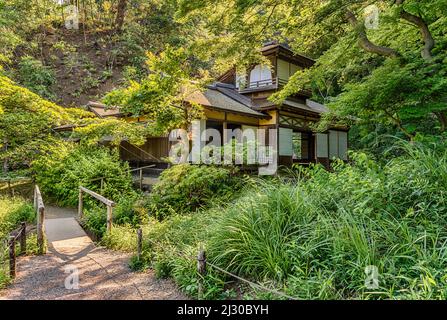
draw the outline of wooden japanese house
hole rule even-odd
[[[192,94],[187,100],[202,105],[206,119],[199,120],[201,128],[214,128],[221,132],[223,139],[222,143],[227,141],[225,135],[225,129],[239,129],[243,130],[251,128],[277,129],[277,159],[279,165],[291,165],[295,163],[321,163],[327,167],[333,157],[347,160],[348,140],[348,128],[333,128],[325,132],[314,132],[311,128],[314,123],[318,122],[322,114],[328,111],[325,106],[310,100],[310,92],[303,91],[289,97],[279,105],[268,100],[269,96],[281,89],[295,72],[313,65],[314,61],[307,57],[295,54],[285,45],[270,43],[262,47],[262,53],[270,62],[269,66],[260,64],[251,66],[245,74],[240,74],[234,67],[218,78],[216,82],[208,87],[205,91]],[[135,147],[126,142],[122,142],[121,155],[123,160],[151,163],[164,163],[163,158],[168,157],[170,145],[166,137],[150,137],[143,146]],[[91,111],[102,117],[121,117],[119,110],[106,109],[103,105],[91,103],[89,107]]]

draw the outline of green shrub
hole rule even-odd
[[[147,222],[149,218],[146,210],[143,206],[139,195],[135,194],[122,197],[118,200],[116,205],[113,209],[113,232],[110,234],[106,234],[106,209],[104,205],[98,203],[90,202],[86,206],[82,223],[85,228],[90,231],[99,239],[101,239],[101,243],[109,248],[124,251],[131,251],[136,249],[136,228],[142,224]]]
[[[151,218],[147,224],[143,225],[143,252],[141,260],[135,260],[133,264],[136,268],[143,269],[151,267],[155,270],[157,276],[163,278],[172,277],[182,290],[193,297],[197,297],[198,291],[198,278],[196,257],[200,248],[206,247],[207,240],[211,235],[209,225],[210,227],[220,214],[220,209],[203,211],[199,214],[187,215],[181,215],[177,214],[169,217],[161,221]],[[223,277],[210,270],[204,278],[204,298],[210,299],[223,298],[226,294],[224,288],[226,283]]]
[[[176,213],[185,213],[194,211],[200,208],[205,208],[218,203],[225,202],[231,199],[243,185],[243,180],[237,173],[236,168],[230,168],[211,166],[200,166],[185,164],[180,164],[172,167],[166,170],[161,174],[159,182],[155,185],[151,194],[147,202],[150,214],[158,218],[163,218]]]
[[[23,56],[18,65],[18,79],[21,84],[29,89],[35,93],[43,97],[54,101],[56,97],[50,88],[51,86],[55,84],[56,80],[54,73],[49,67],[43,65],[41,61],[37,60],[30,56]]]
[[[129,262],[129,266],[131,270],[136,271],[141,271],[145,270],[145,265],[144,261],[137,256],[138,255],[133,255],[130,260]]]
[[[128,170],[128,164],[120,161],[118,153],[105,147],[95,146],[87,146],[77,145],[73,143],[60,143],[51,148],[37,160],[33,162],[33,169],[36,174],[36,179],[43,192],[48,196],[52,196],[60,205],[75,206],[78,201],[78,192],[80,185],[99,193],[108,198],[115,201],[128,196],[133,197],[135,193],[132,188],[132,178]],[[102,191],[101,188],[100,178],[104,178],[104,185]],[[90,201],[88,196],[86,196],[87,201]]]

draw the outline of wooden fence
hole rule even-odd
[[[20,254],[26,254],[26,223],[22,222],[20,228],[11,232],[8,240],[9,262],[9,273],[11,278],[14,279],[16,276],[16,243],[19,238],[20,244]]]
[[[107,233],[110,233],[112,228],[112,223],[113,207],[115,206],[115,202],[112,201],[99,194],[84,187],[80,186],[79,189],[79,193],[78,214],[79,220],[81,221],[83,217],[83,193],[85,193],[93,197],[101,202],[107,206]]]
[[[229,277],[244,283],[258,290],[270,293],[270,294],[290,300],[298,300],[298,298],[289,295],[285,293],[258,283],[249,280],[237,275],[207,261],[207,256],[205,250],[199,249],[197,257],[192,257],[180,252],[174,252],[176,255],[192,262],[196,261],[197,265],[197,269],[198,279],[197,283],[198,289],[198,300],[204,299],[205,279],[206,274],[209,269],[213,269],[224,274]],[[137,257],[139,261],[141,261],[143,252],[143,232],[141,227],[137,231]],[[151,242],[150,238],[145,240]]]

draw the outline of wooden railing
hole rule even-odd
[[[37,242],[39,253],[40,254],[46,253],[45,252],[45,233],[44,229],[45,215],[45,208],[41,193],[39,188],[38,185],[35,185],[34,192],[34,207],[37,213]]]
[[[141,167],[134,169],[129,170],[129,174],[130,173],[139,171],[139,176],[138,180],[139,182],[139,186],[140,190],[142,190],[143,184],[143,170],[148,168],[152,168],[156,166],[155,164],[151,165]],[[100,177],[98,178],[97,178],[89,180],[89,182],[91,182],[100,181],[100,190],[101,194],[103,192],[105,183],[106,177]]]
[[[129,172],[139,172],[139,177],[138,182],[139,180],[139,187],[141,191],[143,188],[143,170],[148,168],[152,168],[156,166],[157,165],[149,165],[147,166],[146,166],[130,170]]]
[[[246,89],[250,89],[259,88],[267,86],[274,86],[276,87],[277,82],[277,78],[272,78],[274,79],[269,79],[256,81],[250,82],[246,88]]]
[[[112,201],[99,194],[84,187],[80,186],[79,189],[79,193],[78,214],[79,220],[81,221],[83,217],[83,193],[85,193],[93,197],[101,202],[107,206],[107,233],[110,233],[112,228],[112,223],[113,207],[115,206],[115,202]]]
[[[132,147],[139,150],[141,152],[145,154],[156,161],[157,162],[161,162],[161,159],[158,158],[154,156],[148,152],[141,148],[135,145],[131,144]],[[143,161],[146,160],[139,155],[133,152],[127,148],[120,144],[120,148],[121,148],[126,151],[130,153],[138,158],[141,158],[139,159]]]

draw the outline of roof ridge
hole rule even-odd
[[[220,92],[231,99],[236,101],[237,102],[242,104],[247,107],[251,109],[253,109],[253,104],[251,99],[241,94],[235,90],[234,91],[235,87],[221,86],[220,83],[216,83],[216,85],[214,89]]]

